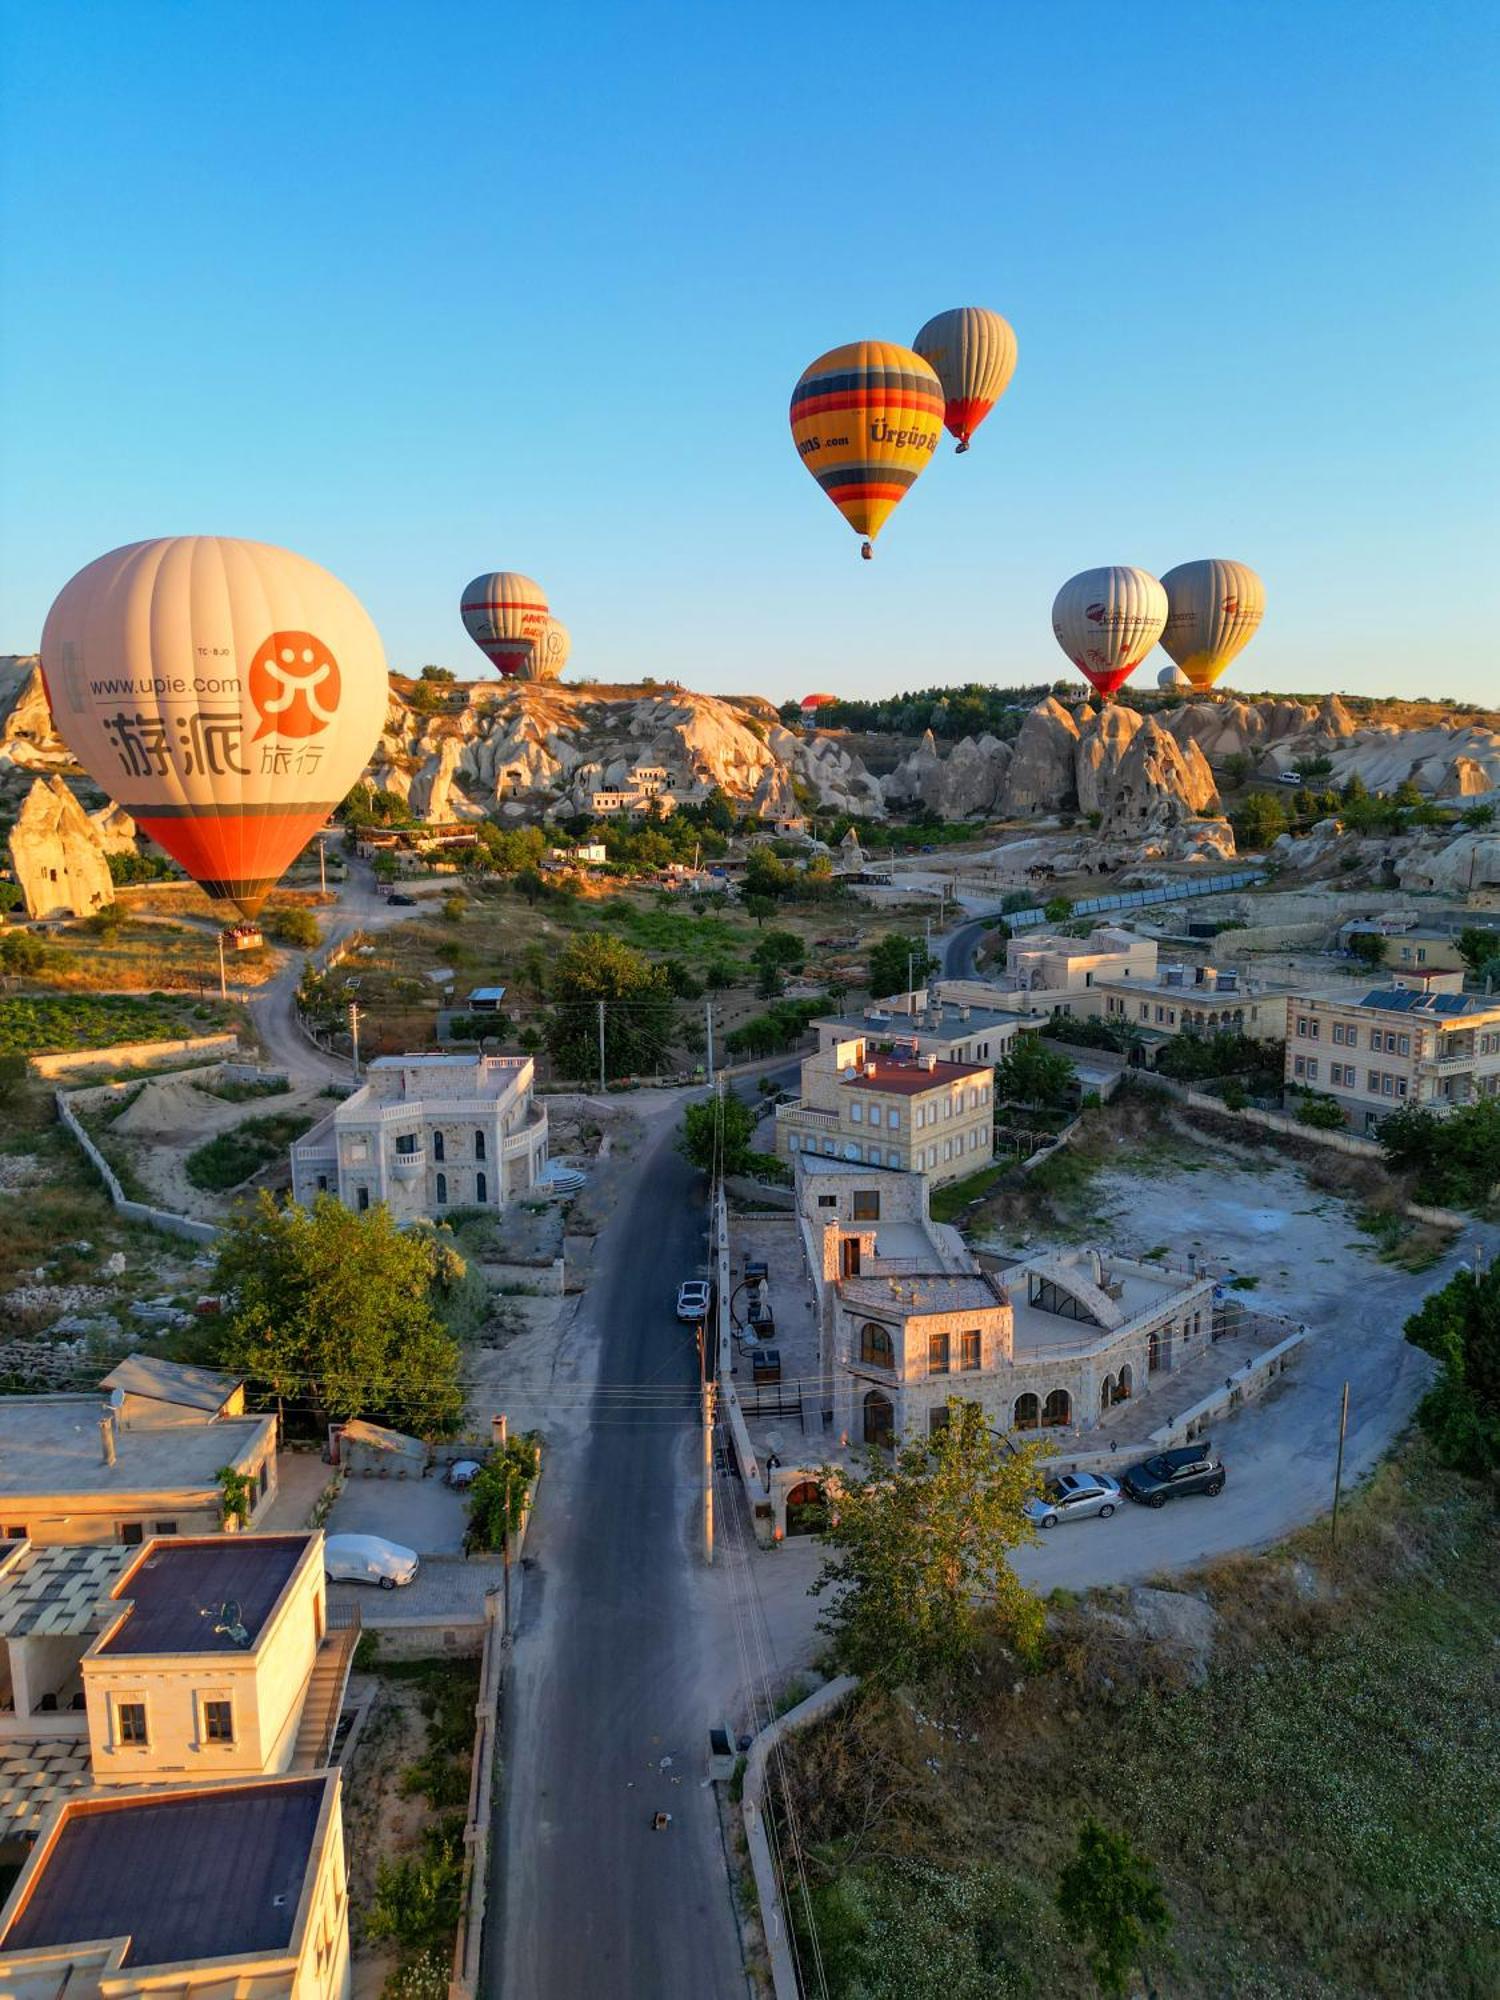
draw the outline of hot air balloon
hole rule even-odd
[[[216,900],[233,903],[247,918],[358,779],[381,733],[388,705],[387,667],[378,633],[357,598],[332,574],[299,554],[258,542],[210,536],[178,536],[124,546],[87,565],[62,588],[48,615],[42,637],[42,669],[55,727],[87,773]]]
[[[913,343],[914,351],[927,361],[939,377],[946,401],[944,423],[957,440],[957,453],[968,452],[972,436],[1007,389],[1017,362],[1017,343],[1013,328],[1002,316],[982,307],[955,308],[932,317],[920,330]]]
[[[1265,611],[1265,590],[1259,575],[1245,564],[1233,560],[1205,559],[1179,565],[1161,578],[1168,600],[1168,612],[1161,643],[1196,690],[1207,691],[1255,635]]]
[[[1157,679],[1157,686],[1164,691],[1181,691],[1189,689],[1192,685],[1181,669],[1175,665],[1169,665],[1158,672]]]
[[[535,647],[530,667],[521,677],[540,681],[554,681],[560,676],[567,662],[571,648],[571,640],[568,628],[550,614]]]
[[[461,614],[466,631],[505,679],[529,673],[536,641],[541,635],[549,615],[547,598],[538,583],[516,572],[494,572],[474,578],[461,595]]]
[[[1054,633],[1063,650],[1101,695],[1111,697],[1159,639],[1167,613],[1167,596],[1160,582],[1144,570],[1126,566],[1111,566],[1084,571],[1063,585],[1054,602],[1052,616]]]
[[[868,560],[880,528],[934,454],[941,426],[944,396],[938,378],[920,356],[894,343],[859,341],[830,350],[809,366],[800,378],[791,399],[790,420],[795,444],[808,470],[863,541],[861,553]]]

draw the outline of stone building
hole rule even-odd
[[[548,1161],[548,1113],[533,1097],[534,1065],[530,1057],[471,1055],[409,1055],[381,1058],[369,1064],[366,1083],[291,1147],[293,1196],[306,1206],[326,1191],[356,1211],[384,1202],[399,1222],[435,1219],[458,1207],[501,1207],[536,1186]]]
[[[1285,1073],[1286,1085],[1328,1095],[1338,1103],[1351,1130],[1370,1131],[1392,1113],[1414,1103],[1441,1114],[1500,1094],[1500,999],[1463,994],[1461,973],[1397,974],[1390,986],[1371,990],[1357,999],[1302,994],[1291,999],[1288,1010]]]
[[[809,1152],[922,1174],[935,1184],[962,1178],[988,1163],[993,1153],[993,1072],[990,1064],[944,1061],[935,1054],[878,1054],[871,1036],[858,1035],[834,1042],[803,1062],[801,1102],[776,1107],[776,1151],[785,1159]]]

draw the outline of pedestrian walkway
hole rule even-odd
[[[335,1475],[333,1468],[324,1463],[318,1450],[277,1453],[277,1493],[269,1508],[254,1524],[254,1533],[290,1533],[308,1528],[311,1514],[320,1496]]]

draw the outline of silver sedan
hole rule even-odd
[[[1117,1510],[1121,1500],[1121,1489],[1118,1483],[1107,1475],[1086,1473],[1067,1473],[1047,1482],[1041,1496],[1028,1499],[1024,1511],[1038,1528],[1051,1529],[1061,1521],[1071,1521],[1091,1516],[1107,1518]]]

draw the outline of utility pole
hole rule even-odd
[[[360,1012],[357,1003],[350,1001],[349,1006],[349,1019],[352,1049],[352,1057],[354,1081],[357,1085],[360,1080],[360,1064],[358,1027]]]
[[[227,988],[224,947],[224,934],[222,928],[218,932],[217,937],[220,996],[221,1000],[227,1000]]]
[[[321,835],[318,838],[320,881],[320,893],[326,894],[326,858],[325,837]]]
[[[1344,1453],[1349,1403],[1349,1384],[1346,1379],[1342,1392],[1337,1454],[1334,1497],[1331,1526],[1331,1546],[1336,1548]]]
[[[702,1344],[704,1358],[702,1390],[703,1464],[703,1528],[705,1561],[711,1565],[714,1559],[714,1508],[713,1504],[714,1410],[715,1384],[707,1368],[708,1329],[705,1322]]]
[[[708,1080],[712,1085],[714,1074],[713,1009],[711,999],[705,1002],[706,1022],[706,1059]]]
[[[606,1089],[605,1038],[605,1002],[602,1000],[597,1003],[598,1011],[599,1088],[602,1094]]]

